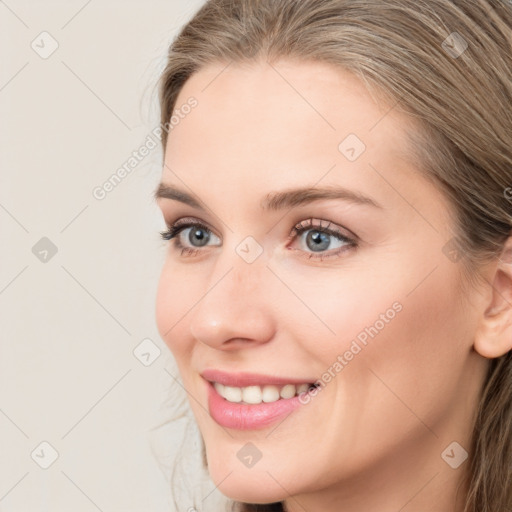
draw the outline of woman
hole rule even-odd
[[[164,166],[156,197],[169,229],[161,235],[170,242],[159,285],[156,314],[159,332],[174,356],[203,442],[208,472],[220,492],[232,500],[233,510],[380,512],[502,512],[512,509],[512,204],[512,8],[510,2],[475,0],[212,0],[206,3],[172,43],[160,84]]]

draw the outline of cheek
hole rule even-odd
[[[301,344],[322,381],[332,382],[326,386],[348,400],[357,412],[363,402],[369,406],[364,408],[372,426],[376,418],[386,418],[402,409],[401,419],[416,421],[400,400],[408,404],[415,404],[415,411],[420,417],[427,416],[435,423],[442,413],[457,396],[460,379],[466,365],[472,339],[465,323],[468,319],[457,305],[460,299],[458,288],[460,276],[455,265],[444,257],[437,260],[412,259],[401,265],[402,272],[392,272],[393,265],[384,265],[373,272],[362,273],[353,268],[347,269],[336,278],[328,278],[328,270],[324,275],[320,272],[313,278],[302,273],[302,280],[287,281],[299,297],[303,297],[312,313],[297,308],[295,314],[296,325],[301,325]]]
[[[416,288],[408,283],[416,278],[403,280],[400,290],[388,295],[387,301],[398,300],[403,309],[371,339],[357,357],[360,364],[350,367],[351,385],[358,382],[367,393],[367,410],[371,411],[370,426],[372,420],[384,421],[396,432],[423,431],[428,434],[427,425],[434,430],[446,418],[450,417],[450,410],[462,391],[459,387],[468,364],[468,356],[471,346],[471,338],[465,325],[466,317],[457,306],[459,299],[457,290],[458,276],[452,263],[441,262],[436,270]],[[411,276],[426,276],[428,271],[411,272]],[[379,313],[387,305],[385,299],[374,313]],[[366,313],[367,328],[374,319]],[[359,404],[366,400],[360,395]]]
[[[301,346],[311,357],[311,362],[320,363],[315,369],[321,373],[334,363],[338,356],[348,351],[347,356],[350,360],[361,357],[365,348],[369,346],[372,339],[382,337],[389,327],[401,313],[400,295],[396,290],[396,278],[386,282],[380,276],[380,283],[364,266],[347,263],[344,267],[334,268],[287,268],[281,271],[280,275],[290,288],[283,290],[282,298],[279,302],[279,308],[286,308],[279,311],[279,320],[288,319],[288,323],[281,325],[285,332],[292,333]],[[382,269],[381,276],[390,274]]]
[[[184,316],[194,303],[189,280],[183,278],[169,262],[166,262],[162,269],[158,285],[156,297],[156,322],[158,330],[162,339],[170,349],[175,357],[179,357],[182,352],[186,349],[186,345],[179,341],[188,339],[183,335],[186,324],[186,319]]]
[[[164,266],[161,272],[158,284],[156,299],[156,322],[159,333],[162,339],[167,343],[167,331],[172,327],[171,317],[174,307],[173,301],[172,286],[169,274]]]
[[[440,400],[449,393],[450,385],[457,381],[466,362],[471,343],[465,324],[467,320],[457,306],[459,299],[456,289],[457,284],[450,273],[437,268],[438,275],[433,274],[417,289],[403,299],[403,311],[400,315],[400,322],[396,324],[396,330],[393,341],[386,346],[386,363],[380,358],[374,362],[376,366],[387,366],[386,372],[393,382],[392,372],[409,377],[411,387],[403,392],[412,397],[421,397],[436,396]],[[407,361],[407,367],[399,371],[399,360]]]

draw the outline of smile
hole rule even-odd
[[[284,386],[268,385],[263,386],[255,385],[244,387],[227,386],[217,382],[212,383],[216,391],[219,395],[228,401],[234,403],[243,403],[251,405],[276,402],[279,400],[292,398],[302,393],[306,393],[310,389],[316,387],[315,384],[311,384],[305,383],[297,385],[293,384],[285,384]]]
[[[308,403],[302,399],[318,386],[314,384],[285,384],[281,386],[268,384],[263,386],[254,385],[242,387],[228,386],[215,382],[204,381],[207,387],[208,405],[208,411],[211,418],[220,426],[238,430],[253,430],[262,429],[271,425],[279,420],[283,420],[294,411]]]

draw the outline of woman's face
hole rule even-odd
[[[415,128],[409,119],[368,94],[363,84],[350,74],[326,64],[284,61],[275,64],[217,65],[202,69],[187,81],[178,98],[169,136],[158,203],[168,224],[189,222],[169,243],[157,295],[157,321],[160,334],[173,353],[205,443],[210,475],[220,491],[233,499],[256,503],[289,499],[291,510],[347,499],[360,488],[366,489],[365,499],[372,500],[393,488],[388,504],[396,502],[397,510],[420,489],[425,488],[402,512],[432,497],[434,486],[460,475],[465,468],[463,447],[469,449],[470,422],[488,361],[471,348],[477,313],[463,289],[458,253],[451,252],[454,222],[444,197],[408,159],[407,134]],[[316,381],[319,389],[292,399],[275,397],[287,393]],[[454,459],[460,467],[448,464],[443,451],[455,440]],[[211,380],[230,385],[223,398],[214,389]]]

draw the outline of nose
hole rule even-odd
[[[265,287],[265,283],[269,283],[272,274],[263,264],[249,264],[240,259],[230,266],[212,274],[202,297],[190,313],[189,321],[191,334],[198,341],[217,349],[224,350],[231,350],[266,343],[274,336],[275,328],[275,312],[271,312],[268,294],[272,291]]]

